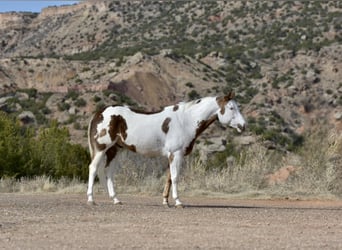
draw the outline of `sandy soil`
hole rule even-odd
[[[7,249],[342,249],[342,201],[301,201],[279,200],[238,200],[207,198],[183,198],[183,203],[188,204],[184,209],[168,208],[162,207],[160,197],[136,196],[129,195],[119,196],[125,205],[114,206],[105,195],[97,195],[97,206],[87,206],[85,196],[77,194],[45,194],[0,194],[0,249]]]

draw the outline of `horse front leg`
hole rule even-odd
[[[178,207],[183,207],[183,205],[179,198],[178,193],[178,187],[177,189],[179,175],[181,166],[183,161],[183,153],[180,151],[176,151],[178,152],[171,153],[169,156],[170,172],[171,176],[172,188],[172,194],[173,198],[175,201],[175,206]]]
[[[167,176],[164,188],[163,195],[163,205],[168,206],[169,206],[168,200],[171,187],[172,182],[171,179],[170,165],[168,165]]]

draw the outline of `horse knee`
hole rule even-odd
[[[93,164],[90,164],[89,167],[89,175],[95,175],[97,170],[97,166]]]
[[[171,183],[173,184],[177,184],[178,182],[178,175],[176,175],[171,178]]]

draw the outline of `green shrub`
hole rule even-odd
[[[101,97],[100,97],[96,95],[93,97],[93,101],[97,103],[98,102],[102,100]]]
[[[69,90],[66,96],[64,97],[67,99],[71,98],[72,100],[76,100],[78,98],[79,94],[78,92],[73,90]]]
[[[187,82],[185,85],[190,88],[194,88],[194,86],[192,82]]]
[[[28,88],[30,89],[21,89],[20,91],[28,94],[30,98],[35,98],[37,97],[37,93],[38,93],[37,89],[33,88]]]
[[[56,179],[63,177],[86,179],[88,170],[87,166],[89,162],[89,153],[80,145],[74,145],[69,142],[69,133],[67,129],[58,127],[57,122],[53,122],[46,128],[41,128],[36,135],[34,129],[21,127],[17,121],[10,118],[5,112],[0,112],[0,178],[11,177],[19,178],[24,177],[31,177],[44,175]]]
[[[58,110],[60,111],[64,111],[69,109],[70,108],[70,104],[69,104],[65,102],[61,102],[56,106],[58,106]]]
[[[238,157],[238,152],[233,143],[228,143],[226,146],[225,150],[220,152],[215,152],[215,153],[208,161],[205,166],[205,169],[206,171],[211,170],[221,170],[227,167],[226,159],[230,156],[237,157]]]
[[[21,176],[23,173],[22,168],[25,168],[28,159],[27,154],[27,149],[29,145],[29,138],[33,136],[33,134],[30,129],[26,131],[22,129],[17,121],[11,118],[5,113],[0,111],[0,177],[5,176]]]
[[[87,165],[89,158],[87,151],[79,145],[74,145],[69,142],[69,131],[65,128],[59,128],[56,122],[52,122],[49,128],[41,129],[38,134],[38,141],[34,142],[36,145],[34,151],[40,161],[40,173],[36,173],[33,175],[46,175],[55,178],[67,177],[72,178],[78,177],[84,180],[86,179],[88,170]]]
[[[194,100],[200,98],[200,97],[199,93],[195,90],[193,90],[189,92],[188,95],[188,96],[190,100]]]
[[[75,82],[79,84],[83,83],[83,80],[78,78],[78,79],[75,80]]]
[[[86,105],[86,101],[82,98],[80,98],[75,101],[75,105],[78,107],[85,107]]]

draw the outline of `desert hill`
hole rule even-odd
[[[249,129],[243,137],[245,144],[261,139],[267,147],[289,150],[299,144],[303,135],[313,127],[333,127],[342,131],[342,29],[341,24],[342,8],[339,1],[127,1],[88,0],[72,6],[48,7],[40,13],[0,13],[0,109],[16,116],[28,111],[35,125],[42,126],[50,119],[55,119],[70,128],[73,141],[85,143],[86,127],[90,116],[99,107],[110,104],[126,104],[152,110],[184,100],[194,99],[209,95],[221,95],[231,89],[235,91],[242,110],[249,123]],[[227,138],[227,131],[211,129],[208,133],[217,138]]]

